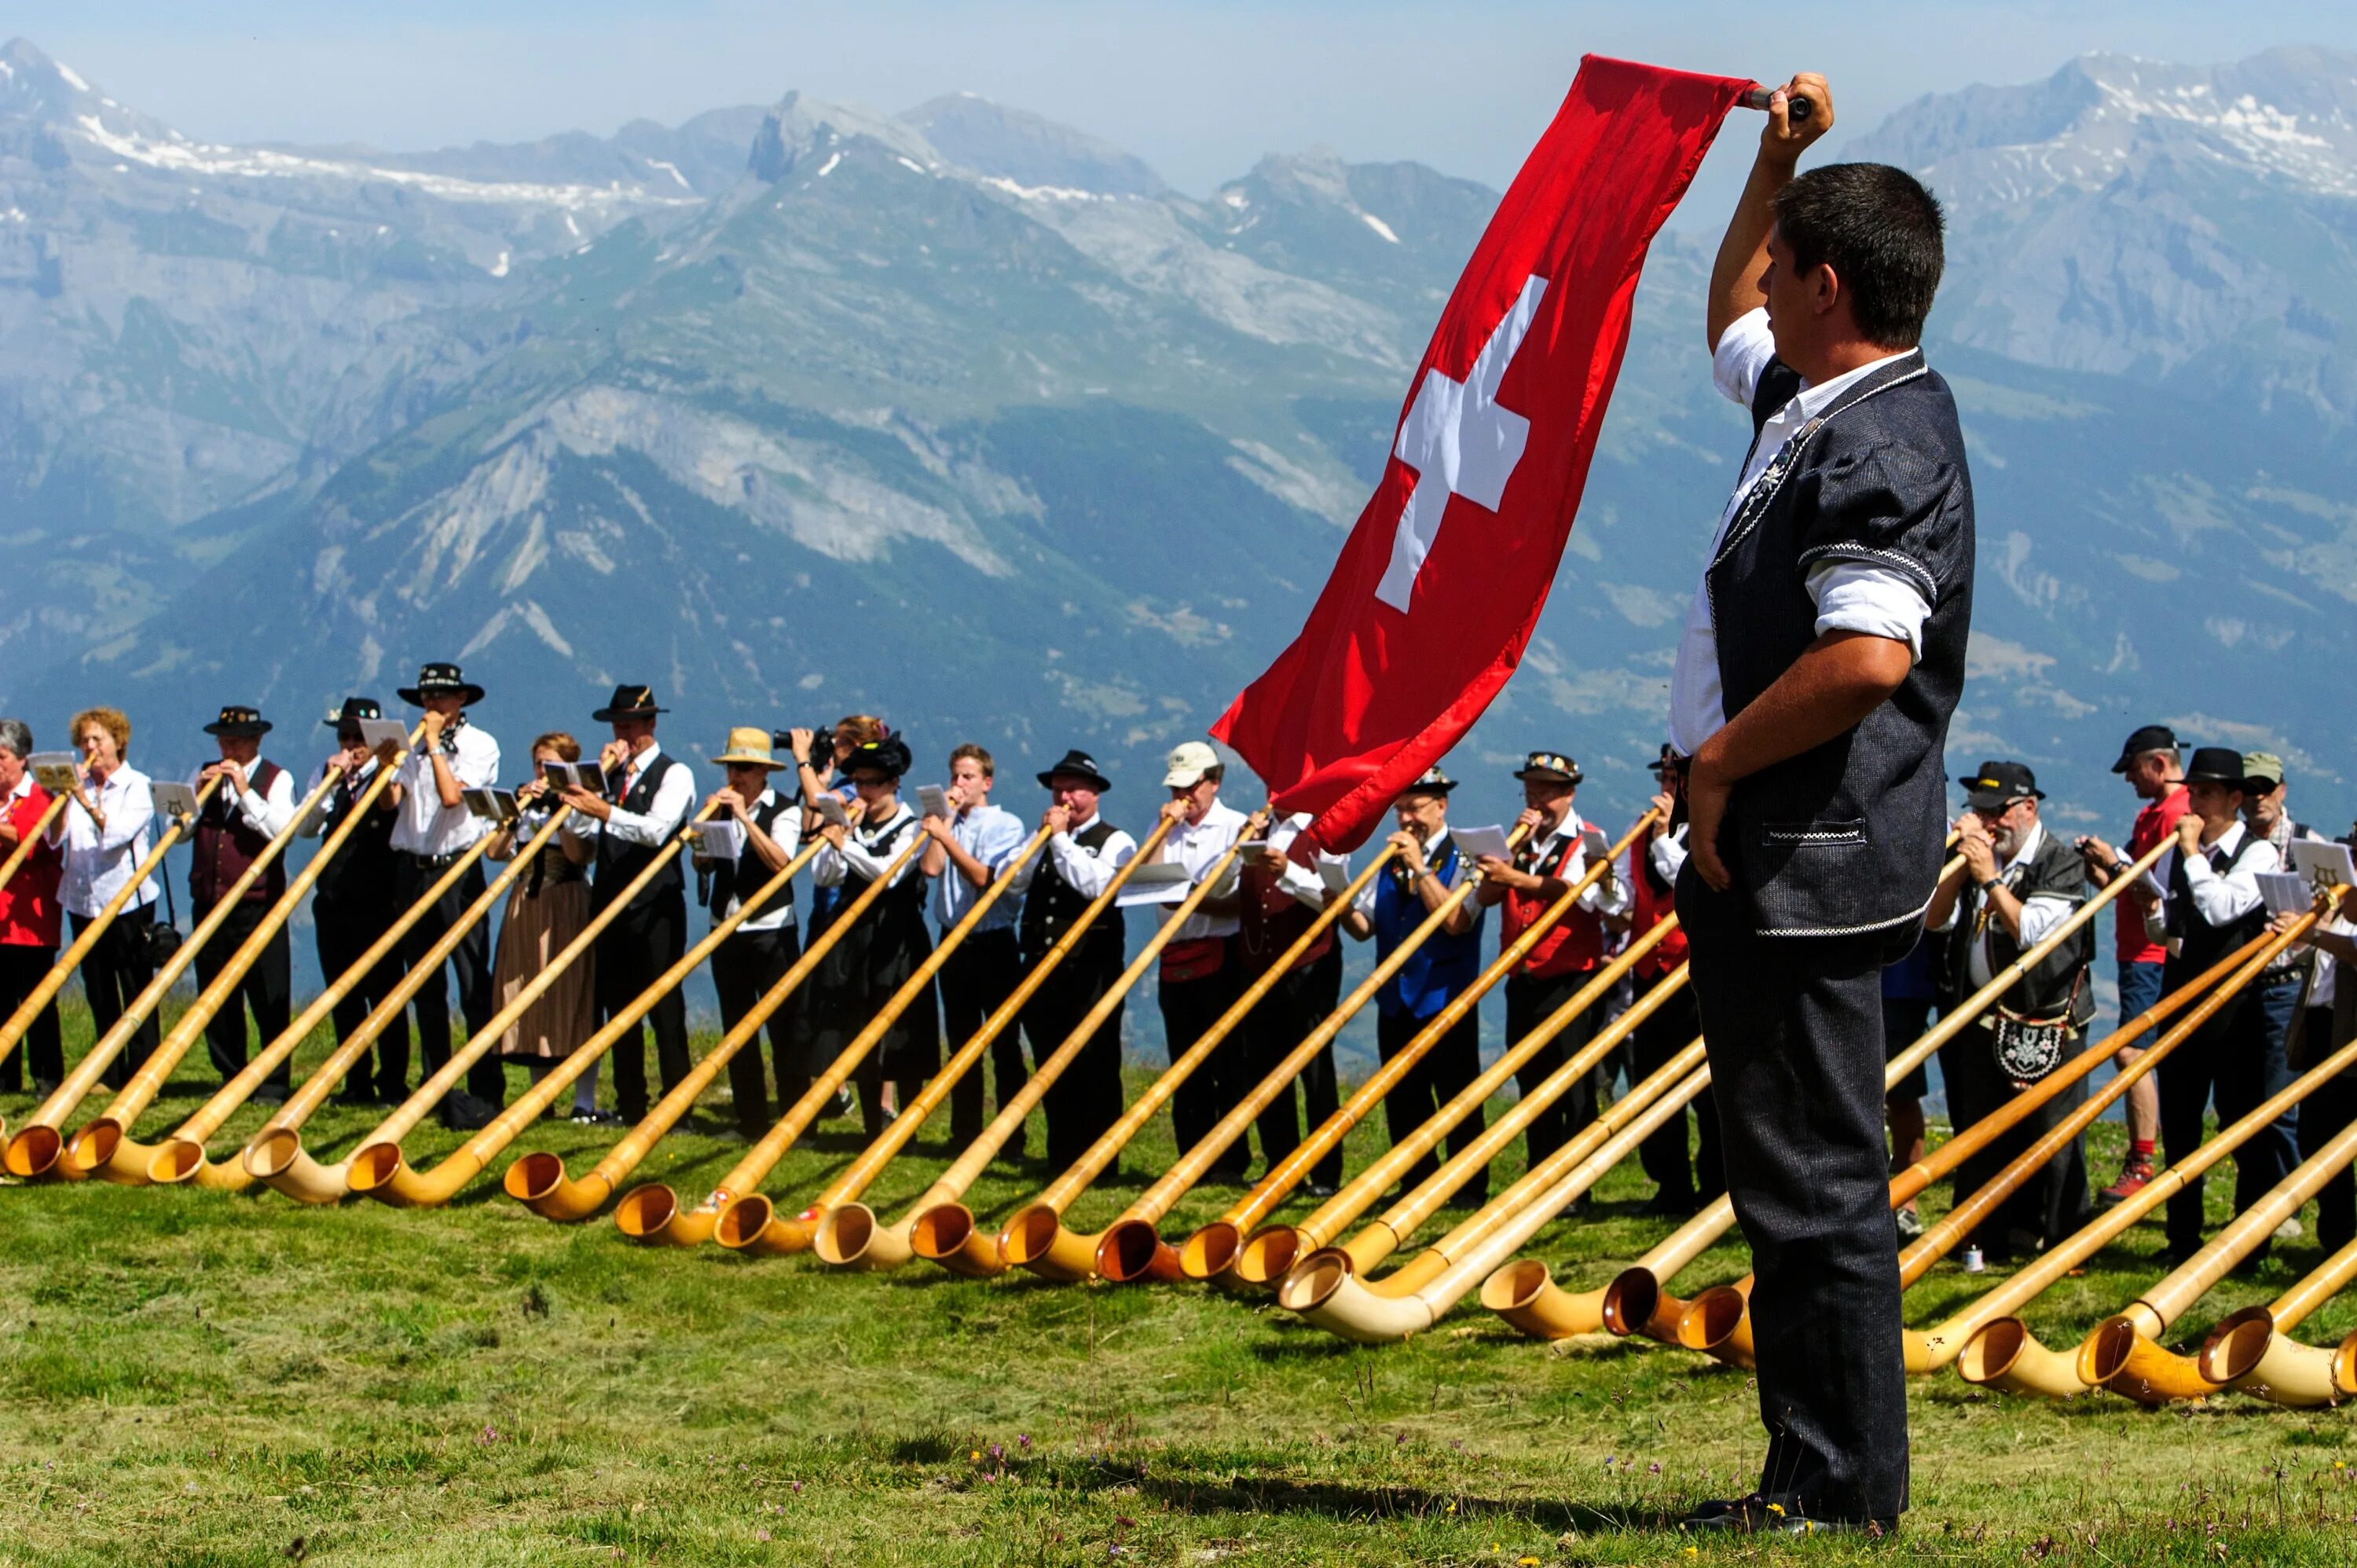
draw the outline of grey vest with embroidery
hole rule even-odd
[[[1946,821],[1943,752],[1948,723],[1963,684],[1975,564],[1973,505],[1963,437],[1950,390],[1916,350],[1884,362],[1792,435],[1743,501],[1706,573],[1725,710],[1730,721],[1758,698],[1815,641],[1817,609],[1805,586],[1809,570],[1825,561],[1853,562],[1900,572],[1931,603],[1920,659],[1895,693],[1849,732],[1747,778],[1735,787],[1719,844],[1761,935],[1844,935],[1888,927],[1917,917],[1929,902],[1940,864]],[[1799,376],[1779,361],[1763,372],[1752,403],[1755,435],[1799,390]]]

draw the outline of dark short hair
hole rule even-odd
[[[1778,192],[1774,199],[1775,222],[1797,269],[1805,272],[1830,263],[1849,300],[1858,331],[1871,342],[1894,349],[1918,345],[1943,270],[1943,218],[1938,199],[1912,175],[1886,164],[1846,163],[1822,166],[1801,175]]]

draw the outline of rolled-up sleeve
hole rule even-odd
[[[1727,327],[1713,349],[1713,382],[1718,392],[1731,402],[1749,407],[1755,394],[1760,376],[1774,360],[1775,345],[1764,306],[1747,313]]]
[[[1060,832],[1052,837],[1049,845],[1060,878],[1083,897],[1093,898],[1102,895],[1115,875],[1136,853],[1135,842],[1125,833],[1116,832],[1106,841],[1100,854],[1092,855],[1068,832]]]

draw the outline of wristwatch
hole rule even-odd
[[[2005,886],[2003,876],[1993,876],[1977,883],[1978,887],[1986,894],[1992,889]]]

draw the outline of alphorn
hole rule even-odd
[[[1731,1197],[1721,1195],[1598,1292],[1567,1293],[1553,1283],[1544,1263],[1533,1260],[1515,1264],[1509,1284],[1485,1293],[1485,1299],[1524,1330],[1554,1337],[1601,1329],[1619,1335],[1641,1334],[1664,1343],[1675,1343],[1678,1323],[1691,1303],[1666,1294],[1665,1282],[1715,1244],[1736,1223]],[[2060,923],[2056,929],[1991,977],[1991,981],[1886,1065],[1885,1088],[1894,1086],[1999,998],[2030,969],[2088,922],[2165,853],[2167,843],[2153,848]],[[1943,880],[1960,865],[1961,857],[1948,861],[1938,875]]]
[[[606,1199],[672,1128],[730,1059],[802,981],[834,944],[836,926],[848,929],[847,918],[840,918],[816,938],[811,947],[759,1001],[695,1065],[695,1069],[617,1144],[579,1181],[565,1181],[564,1161],[547,1153],[533,1153],[507,1167],[507,1197],[517,1197],[546,1219],[585,1219],[606,1204]],[[962,919],[942,934],[909,983],[921,993],[921,981],[930,981],[968,934],[981,927],[981,918],[1049,839],[1043,827],[1006,870],[992,880]],[[871,1020],[863,1033],[873,1030],[878,1038],[900,1014],[893,1008],[880,1026]],[[823,1102],[810,1096],[808,1116],[814,1119]],[[842,1079],[827,1088],[827,1099],[833,1099]],[[894,1128],[909,1116],[907,1110],[892,1122]],[[800,1135],[810,1122],[803,1122],[793,1134]],[[871,1047],[860,1044],[860,1058]],[[948,1094],[948,1085],[942,1085],[942,1094]],[[866,908],[856,900],[853,908]]]
[[[931,971],[920,967],[895,993],[761,1140],[758,1141],[694,1209],[682,1211],[676,1193],[665,1183],[644,1184],[627,1192],[615,1210],[615,1223],[627,1238],[651,1244],[695,1247],[713,1238],[719,1214],[734,1197],[758,1185],[833,1101],[837,1091],[907,1008],[920,999],[931,1004]],[[813,969],[838,929],[847,930],[927,843],[921,832],[842,911],[803,956],[804,963]]]
[[[5,889],[28,858],[37,843],[48,833],[70,800],[70,794],[59,792],[53,795],[29,831],[20,835],[16,846],[0,865],[0,889]]]
[[[2333,1348],[2311,1346],[2289,1338],[2289,1331],[2357,1277],[2357,1241],[2351,1241],[2267,1305],[2248,1307],[2228,1316],[2211,1330],[2199,1358],[2201,1375],[2215,1388],[2239,1390],[2279,1404],[2299,1407],[2334,1404],[2357,1396],[2357,1332]]]
[[[1517,1070],[1558,1036],[1678,927],[1674,914],[1639,936],[1592,976],[1570,997],[1411,1134],[1389,1149],[1297,1225],[1276,1224],[1254,1232],[1233,1263],[1232,1278],[1248,1284],[1273,1286],[1303,1255],[1329,1244],[1467,1117],[1488,1101]],[[1631,1013],[1628,1027],[1606,1026],[1609,1036],[1599,1049],[1594,1037],[1573,1057],[1586,1073],[1674,993],[1666,976]],[[1515,1125],[1519,1130],[1561,1093],[1545,1092],[1560,1070],[1518,1099],[1516,1109],[1544,1093]],[[1492,1153],[1504,1145],[1502,1140],[1491,1143]],[[1684,983],[1682,965],[1675,985]]]
[[[820,1260],[833,1267],[872,1271],[897,1268],[915,1258],[914,1233],[918,1220],[937,1202],[960,1197],[1023,1123],[1019,1116],[994,1139],[996,1122],[891,1226],[878,1226],[873,1210],[858,1198],[862,1190],[882,1168],[880,1146],[867,1152],[879,1156],[872,1170],[858,1171],[858,1188],[841,1181],[811,1208],[817,1217],[811,1244]],[[1072,924],[1035,964],[1028,966],[1021,981],[878,1144],[890,1142],[895,1152],[921,1124],[918,1105],[929,1115],[958,1075],[974,1069],[989,1045],[1016,1023],[1025,1004],[1078,944],[1103,911],[1112,908],[1134,868],[1146,862],[1169,830],[1166,820],[1157,825],[1129,862],[1118,867],[1104,891],[1084,907]]]
[[[2026,1389],[2040,1382],[2055,1388],[2076,1376],[2074,1359],[2044,1348],[2027,1331],[1982,1333],[2015,1313],[2136,1223],[2342,1069],[2357,1064],[2357,1042],[2352,1042],[2159,1174],[2135,1195],[2121,1201],[1934,1329],[1905,1334],[1908,1371],[1930,1372],[1962,1358],[1964,1374],[1973,1382]],[[2232,991],[2231,983],[2202,1003],[2213,1011]],[[2207,1017],[2196,1008],[2195,1026]]]
[[[1226,1280],[1247,1232],[1273,1213],[1308,1176],[1464,1015],[1479,995],[1469,988],[1467,995],[1452,999],[1297,1146],[1274,1164],[1239,1202],[1187,1238],[1178,1250],[1182,1275],[1193,1281]],[[1303,1053],[1322,1048],[1429,938],[1475,893],[1482,881],[1477,867],[1469,866],[1457,887],[1384,958],[1298,1047]],[[1583,887],[1635,837],[1634,827],[1580,881]],[[1509,843],[1519,847],[1529,829],[1518,823]],[[1494,978],[1512,967],[1493,962],[1483,973]]]
[[[475,1062],[498,1047],[504,1033],[593,946],[600,934],[678,854],[694,828],[713,809],[709,802],[651,856],[648,862],[566,945],[432,1074],[407,1099],[362,1139],[355,1151],[333,1165],[320,1165],[303,1152],[294,1128],[266,1128],[249,1142],[243,1157],[250,1171],[274,1188],[304,1203],[335,1204],[351,1193],[360,1155],[390,1144],[395,1146],[459,1084]],[[441,982],[438,959],[428,976],[433,983]]]
[[[1092,1236],[1078,1236],[1061,1229],[1061,1204],[1051,1209],[1039,1206],[1018,1213],[1001,1232],[1001,1250],[1011,1256],[1019,1249],[1032,1255],[1013,1260],[1050,1278],[1079,1279],[1085,1272],[1120,1283],[1146,1278],[1168,1280],[1178,1278],[1177,1251],[1159,1240],[1157,1222],[1250,1128],[1280,1094],[1288,1093],[1301,1070],[1325,1047],[1323,1041],[1291,1051],[1107,1228]],[[1341,892],[1329,897],[1312,921],[1206,1034],[1205,1040],[1223,1035],[1286,975],[1326,931],[1345,913],[1394,853],[1387,844]],[[1011,1240],[1019,1227],[1033,1222],[1044,1232],[1047,1222],[1026,1218],[1039,1213],[1055,1224],[1054,1240],[1040,1247],[1041,1236]],[[1140,1101],[1149,1116],[1159,1102],[1149,1095]],[[1134,1106],[1128,1120],[1143,1122]]]
[[[1176,907],[1103,996],[1099,997],[975,1143],[926,1195],[932,1197],[963,1174],[955,1190],[921,1209],[912,1230],[917,1254],[953,1271],[975,1277],[1003,1273],[1009,1263],[997,1238],[981,1233],[971,1212],[960,1200],[982,1164],[1017,1126],[1093,1038],[1099,1027],[1141,978],[1157,965],[1160,953],[1241,854],[1244,840],[1240,836]],[[1109,1148],[1101,1137],[1072,1168],[1085,1172],[1093,1157],[1108,1165],[1117,1158],[1118,1144]]]
[[[221,926],[231,918],[246,890],[258,881],[294,839],[308,810],[320,796],[317,789],[298,808],[293,820],[264,846],[245,870],[223,891],[212,909],[198,922],[183,944],[157,972],[113,1026],[96,1043],[27,1126],[11,1137],[5,1151],[5,1167],[12,1174],[30,1178],[54,1173],[72,1181],[85,1178],[87,1172],[70,1164],[59,1165],[65,1145],[59,1129],[112,1063]],[[150,1060],[166,1056],[160,1043]],[[178,1061],[176,1057],[163,1064],[166,1072]]]
[[[468,847],[371,948],[296,1018],[275,1042],[156,1148],[145,1173],[149,1183],[166,1185],[191,1182],[211,1190],[242,1192],[253,1186],[257,1176],[242,1159],[213,1162],[204,1144],[283,1058],[290,1055],[375,967],[392,958],[407,934],[486,854],[494,837],[487,832]],[[522,875],[571,814],[571,807],[559,807],[509,866],[457,919],[428,955],[410,971],[256,1132],[248,1144],[300,1128],[392,1022],[403,1022],[408,1002],[429,978],[439,982],[443,960]]]
[[[1687,1076],[1582,1156],[1577,1143],[1557,1150],[1531,1173],[1554,1178],[1506,1214],[1495,1215],[1476,1233],[1477,1216],[1433,1249],[1434,1263],[1400,1271],[1415,1282],[1405,1295],[1379,1295],[1351,1273],[1347,1257],[1340,1249],[1321,1249],[1296,1266],[1279,1285],[1278,1303],[1337,1336],[1362,1343],[1389,1343],[1427,1329],[1572,1202],[1708,1087],[1710,1076],[1701,1040],[1695,1040],[1654,1076],[1683,1069]]]
[[[779,869],[730,915],[712,924],[705,937],[694,943],[631,1001],[568,1053],[513,1102],[431,1170],[420,1171],[407,1165],[398,1140],[377,1141],[362,1147],[353,1159],[352,1190],[397,1208],[442,1207],[479,1175],[497,1155],[621,1039],[637,1036],[644,1017],[767,901],[786,886],[803,863],[799,855]],[[694,837],[694,828],[716,809],[708,804],[673,841],[673,849]]]
[[[102,938],[130,898],[163,867],[166,854],[194,822],[194,815],[176,816],[113,897],[85,925],[45,976],[0,1028],[0,1062],[17,1046],[32,1022],[62,989],[84,958]],[[199,811],[220,782],[218,777],[204,783],[196,796]],[[58,1112],[59,1122],[73,1108],[70,1104]],[[106,1063],[102,1062],[90,1075],[93,1081]],[[75,1104],[87,1090],[88,1083],[74,1097]]]
[[[70,1138],[61,1159],[79,1176],[98,1175],[118,1183],[143,1185],[156,1147],[132,1140],[128,1133],[169,1079],[172,1070],[224,1005],[241,1008],[241,1034],[243,1023],[239,988],[253,967],[391,783],[404,751],[392,763],[382,764],[352,809],[289,883],[224,966],[203,989],[150,1057],[97,1118],[86,1123]],[[296,809],[296,823],[301,823],[339,781],[336,773],[328,770]],[[422,725],[408,737],[413,747],[423,732]],[[242,1074],[231,1074],[227,1083],[235,1084]]]
[[[1899,1208],[2018,1125],[2020,1121],[2105,1064],[2120,1046],[2167,1022],[2253,959],[2275,939],[2264,932],[2093,1046],[1893,1177],[1889,1186],[1889,1205]],[[1900,1266],[1901,1290],[1916,1283],[2051,1158],[2143,1078],[2153,1072],[2187,1035],[2172,1028],[2111,1081],[1974,1192],[1963,1197],[1900,1252]],[[1748,1297],[1752,1280],[1749,1274],[1735,1284],[1702,1293],[1681,1313],[1672,1337],[1677,1344],[1748,1365],[1750,1349]]]

